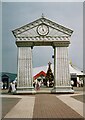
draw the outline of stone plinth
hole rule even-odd
[[[16,90],[15,94],[35,94],[36,92],[34,89],[34,87],[17,87],[17,92]]]
[[[74,93],[74,90],[72,90],[72,86],[56,86],[52,89],[51,93]]]

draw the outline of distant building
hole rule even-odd
[[[9,76],[7,74],[3,74],[5,75],[2,75],[2,82],[3,84],[2,85],[3,89],[8,89],[9,85]]]
[[[1,76],[1,78],[2,86],[1,84],[2,89],[8,89],[9,87],[9,83],[14,81],[16,79],[17,75],[17,74],[10,73],[4,72],[2,72],[0,76]]]
[[[45,76],[46,78],[46,73],[44,71],[40,71],[39,73],[34,76],[33,77],[34,83],[35,81],[38,82],[36,81],[40,82],[41,81],[43,85],[46,85]]]

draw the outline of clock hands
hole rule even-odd
[[[44,33],[44,28],[42,24],[42,30]]]
[[[44,31],[44,29],[42,28],[43,33]]]

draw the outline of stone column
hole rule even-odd
[[[33,87],[33,83],[32,70],[32,48],[30,47],[18,47],[18,76],[17,85],[17,89],[16,93],[34,93],[35,92]]]
[[[68,53],[68,48],[66,47],[54,47],[54,88],[52,89],[52,93],[72,93],[75,92],[71,89],[70,80],[70,75],[69,68]]]

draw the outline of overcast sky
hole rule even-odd
[[[71,43],[69,47],[69,60],[73,60],[72,61],[73,64],[81,69],[82,69],[83,65],[83,3],[73,2],[65,2],[61,3],[55,2],[49,3],[51,2],[31,2],[33,3],[29,2],[14,2],[16,3],[10,2],[6,2],[8,3],[3,2],[2,5],[2,49],[3,53],[2,57],[3,63],[3,71],[8,72],[16,73],[17,71],[17,48],[15,44],[15,39],[11,31],[15,29],[31,22],[39,18],[40,18],[42,13],[47,17],[45,18],[51,19],[51,20],[56,22],[57,23],[72,29],[74,32],[71,38]],[[34,47],[33,50],[33,67],[47,65],[47,64],[50,60],[53,64],[52,54],[53,56],[53,48],[51,47]]]

